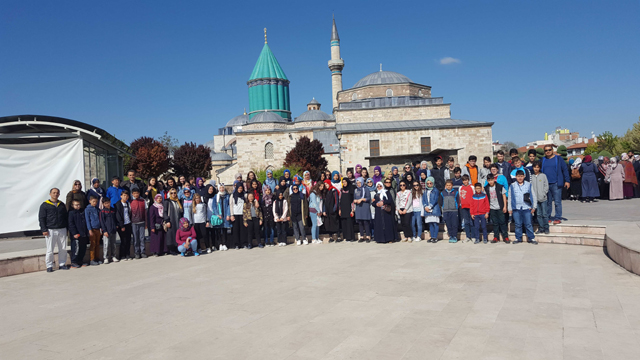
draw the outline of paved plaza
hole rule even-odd
[[[458,244],[421,242],[389,244],[329,244],[218,252],[196,258],[162,257],[66,271],[43,272],[0,278],[0,359],[15,359],[321,359],[640,359],[640,278],[615,265],[598,247],[549,244]]]

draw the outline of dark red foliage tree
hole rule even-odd
[[[149,179],[151,177],[157,177],[167,172],[170,166],[169,151],[167,147],[159,141],[149,137],[140,137],[132,142],[130,146],[132,153],[136,158],[131,159],[130,167],[134,169],[138,172],[138,176],[145,180]]]
[[[293,148],[287,152],[284,163],[285,167],[296,166],[300,167],[303,171],[308,170],[310,173],[313,180],[319,178],[321,172],[325,171],[328,165],[327,160],[323,157],[324,151],[323,145],[320,141],[316,140],[311,141],[307,136],[300,137]]]
[[[173,174],[177,176],[182,175],[189,176],[202,177],[206,179],[210,178],[210,172],[212,168],[210,152],[211,152],[210,148],[203,145],[197,145],[191,142],[192,143],[186,143],[175,150],[173,158]]]

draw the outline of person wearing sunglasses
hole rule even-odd
[[[545,157],[542,158],[542,171],[547,177],[549,185],[549,190],[547,198],[547,213],[551,222],[554,224],[560,224],[563,219],[562,214],[562,191],[563,187],[570,189],[570,177],[567,165],[563,159],[553,153],[553,146],[549,144],[544,146]],[[553,203],[555,203],[555,215],[552,217]]]
[[[66,207],[69,212],[74,200],[78,201],[80,205],[80,209],[82,213],[88,204],[86,193],[82,189],[82,184],[80,180],[74,180],[72,187],[72,190],[67,193],[66,200]]]

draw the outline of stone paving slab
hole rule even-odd
[[[39,272],[0,279],[0,359],[176,359],[609,359],[640,359],[640,278],[619,267],[603,254],[603,248],[550,244],[531,245],[422,243],[383,244],[345,243],[230,251],[185,258],[168,256],[50,273]]]

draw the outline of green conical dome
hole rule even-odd
[[[258,59],[251,75],[249,81],[257,79],[267,78],[288,80],[284,72],[281,67],[276,58],[273,54],[267,43],[265,43],[260,55]]]

